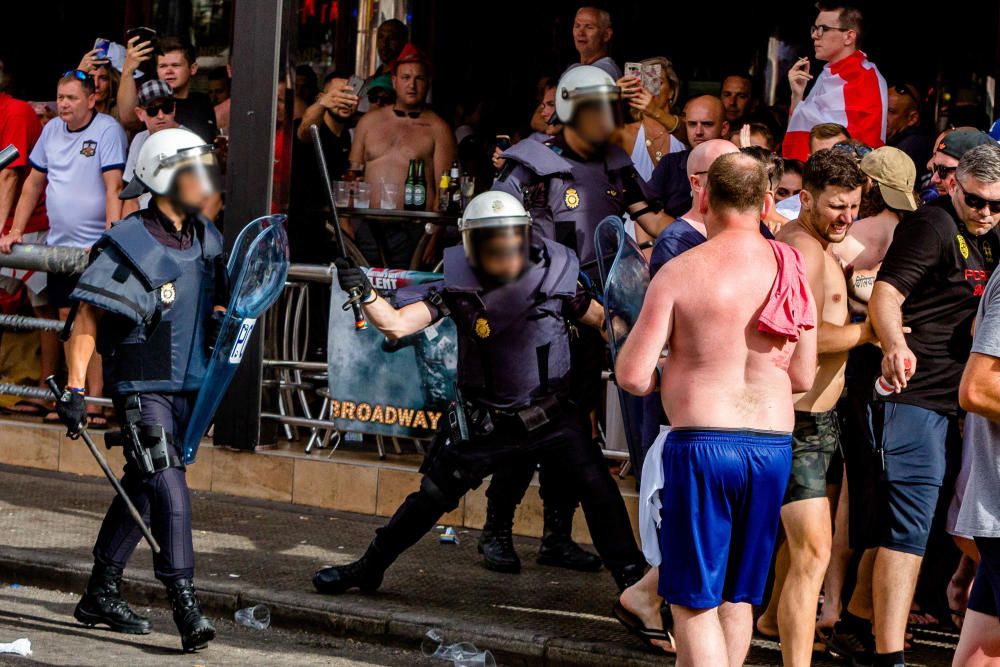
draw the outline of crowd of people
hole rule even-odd
[[[288,212],[293,258],[330,263],[329,208],[311,150],[315,126],[333,179],[403,186],[413,160],[427,165],[427,210],[439,210],[437,180],[458,170],[475,175],[479,192],[458,220],[463,243],[449,247],[442,226],[427,235],[420,260],[430,267],[443,257],[443,281],[388,302],[375,291],[356,261],[408,269],[425,231],[411,224],[373,223],[347,215],[342,224],[361,257],[337,259],[339,286],[358,296],[369,320],[390,338],[407,336],[450,316],[459,328],[459,405],[467,431],[443,433],[425,460],[420,490],[409,496],[357,562],[316,571],[312,583],[324,594],[377,590],[388,566],[490,474],[487,517],[479,546],[487,568],[510,574],[522,569],[512,539],[515,509],[538,469],[546,519],[539,562],[584,571],[608,568],[620,591],[613,614],[648,647],[678,654],[678,665],[742,665],[753,635],[779,640],[785,665],[809,665],[818,649],[860,665],[903,666],[914,624],[960,627],[955,666],[1000,664],[1000,289],[991,277],[1000,256],[1000,146],[984,127],[957,124],[931,130],[925,90],[907,81],[888,83],[860,47],[866,31],[859,8],[823,0],[810,31],[814,51],[789,69],[790,99],[770,108],[759,98],[760,81],[744,70],[722,76],[717,93],[687,96],[671,60],[657,54],[623,69],[611,56],[612,16],[601,8],[580,7],[571,34],[580,59],[557,75],[539,78],[535,112],[522,128],[483,142],[471,104],[449,122],[429,107],[432,65],[400,20],[385,21],[377,30],[378,69],[363,83],[345,71],[294,71]],[[0,63],[0,147],[13,142],[22,155],[0,172],[0,253],[22,242],[90,248],[121,218],[174,205],[142,176],[143,147],[163,131],[186,128],[224,163],[229,126],[229,68],[212,70],[198,93],[196,52],[180,39],[134,36],[117,66],[96,48],[56,81],[55,111],[7,96]],[[651,280],[642,309],[615,360],[609,359],[606,340],[622,323],[605,322],[594,232],[606,216],[619,216],[649,262]],[[601,372],[611,364],[616,385],[631,396],[641,503],[652,506],[638,543],[600,447]],[[103,564],[98,549],[88,617],[133,631],[147,626],[110,587],[128,559],[110,548]],[[67,318],[77,279],[52,273],[44,285],[5,277],[0,285],[41,316]],[[96,353],[71,369],[80,394],[101,395],[105,374]],[[222,226],[225,206],[218,188],[209,188],[190,212]],[[40,333],[41,378],[58,372],[61,348],[55,333]],[[580,548],[569,536],[576,505],[582,506],[598,555]],[[27,399],[12,410],[64,422],[66,408]],[[190,234],[165,222],[157,240],[186,249]],[[108,415],[89,407],[89,428],[106,426]],[[186,554],[180,577],[193,574],[193,554]]]

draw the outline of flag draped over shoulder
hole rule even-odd
[[[862,51],[856,51],[850,55],[824,67],[805,99],[797,105],[792,113],[783,144],[783,157],[805,161],[809,156],[808,135],[813,126],[823,123],[836,123],[846,127],[852,137],[874,148],[884,145],[886,137],[886,122],[888,95],[886,82],[876,67]]]

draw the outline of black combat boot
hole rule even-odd
[[[133,612],[120,593],[123,569],[95,562],[86,590],[74,611],[74,617],[81,623],[91,627],[98,624],[107,625],[112,631],[130,634],[148,634],[151,630],[151,625],[148,619]]]
[[[575,508],[550,508],[547,504],[544,508],[544,531],[537,558],[539,564],[565,568],[580,571],[595,572],[601,569],[602,561],[598,556],[583,549],[573,541],[571,536],[572,520]]]
[[[497,503],[488,502],[487,511],[487,517],[478,544],[478,550],[484,557],[484,564],[486,568],[497,572],[518,574],[521,568],[521,562],[514,548],[512,534],[515,507],[499,508]]]
[[[321,569],[313,575],[313,584],[318,592],[326,594],[340,594],[354,588],[360,589],[362,593],[370,594],[376,592],[383,580],[385,572],[391,562],[385,559],[373,542],[359,560],[343,566],[332,566]]]
[[[173,617],[181,637],[183,650],[187,652],[205,648],[209,642],[215,638],[216,631],[210,620],[203,615],[192,580],[184,578],[175,581],[167,585],[167,591],[173,612]]]

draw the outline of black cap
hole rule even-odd
[[[936,150],[957,159],[961,159],[964,154],[969,150],[981,145],[998,143],[989,135],[985,132],[977,130],[956,130],[943,137],[936,148]]]

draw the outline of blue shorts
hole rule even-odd
[[[981,561],[976,575],[967,605],[968,609],[997,618],[1000,607],[1000,538],[986,538],[976,537],[975,541],[981,557]]]
[[[960,446],[961,440],[958,432],[957,419],[920,407],[902,403],[886,402],[872,407],[872,420],[878,422],[877,408],[882,407],[885,413],[881,421],[881,441],[884,451],[885,469],[877,491],[876,528],[868,541],[867,547],[876,546],[919,556],[924,555],[947,466],[946,452],[949,447]],[[878,438],[878,428],[873,430]]]
[[[662,562],[660,566],[659,594],[669,603],[697,609],[717,608],[722,602],[761,604],[772,556],[783,498],[790,474],[792,458],[792,434],[740,430],[679,428],[670,431],[663,449],[664,488],[661,495],[662,505],[660,539]]]

